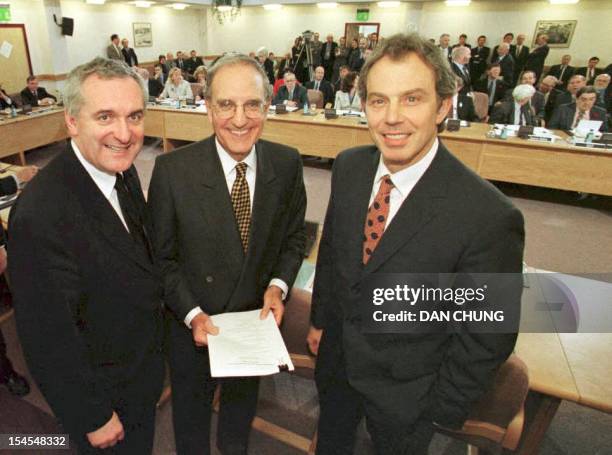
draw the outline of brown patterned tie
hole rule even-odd
[[[251,214],[250,201],[250,196],[248,183],[246,179],[246,173],[247,167],[246,163],[240,163],[235,166],[236,173],[236,177],[233,184],[231,192],[231,199],[236,220],[242,243],[244,252],[246,253],[248,247],[249,237],[249,231]]]
[[[382,177],[378,192],[371,206],[369,207],[366,219],[364,234],[363,257],[363,263],[366,264],[373,253],[384,232],[389,212],[390,200],[390,192],[394,186],[388,174]]]

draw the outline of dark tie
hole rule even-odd
[[[123,175],[117,172],[115,186],[121,210],[131,236],[140,248],[141,247],[146,253],[151,260],[152,254],[149,242],[142,218],[142,214],[138,208],[138,202],[127,181],[132,177],[128,175]]]
[[[315,86],[315,90],[319,90],[319,86],[320,82],[318,81],[316,81]]]
[[[246,163],[238,163],[235,168],[236,172],[236,177],[233,184],[231,192],[231,199],[235,216],[243,247],[243,251],[246,253],[248,247],[250,222],[251,217],[250,196],[249,187],[246,178],[246,173],[247,167]]]
[[[495,80],[490,80],[489,83],[489,104],[490,106],[494,104],[494,100],[495,92],[496,86],[495,88],[496,83]]]
[[[584,117],[585,116],[585,112],[583,111],[579,111],[575,121],[572,127],[572,128],[576,128],[580,122]]]
[[[388,174],[382,177],[379,189],[372,204],[369,208],[366,218],[364,233],[363,256],[363,263],[367,264],[377,245],[384,232],[389,212],[390,202],[390,192],[394,186]]]
[[[466,85],[469,85],[470,83],[470,76],[469,71],[467,66],[464,66],[463,68],[463,72],[465,77]]]

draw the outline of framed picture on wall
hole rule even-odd
[[[536,38],[540,35],[545,34],[548,36],[548,45],[552,48],[566,48],[570,47],[571,42],[577,22],[576,20],[541,20],[537,22],[532,45],[535,45]]]
[[[152,38],[152,28],[151,23],[137,22],[133,23],[133,27],[134,47],[150,47],[153,45]]]

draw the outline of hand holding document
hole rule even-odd
[[[286,370],[293,371],[294,368],[278,327],[271,312],[265,320],[260,320],[260,309],[246,312],[227,313],[211,316],[212,321],[219,329],[219,334],[214,336],[208,336],[208,347],[211,373],[212,377],[259,376],[273,374]]]

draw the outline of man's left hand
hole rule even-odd
[[[269,286],[264,295],[264,305],[262,310],[260,314],[260,319],[265,319],[271,310],[273,314],[277,325],[281,324],[285,308],[282,299],[282,290],[278,287],[273,285]]]

